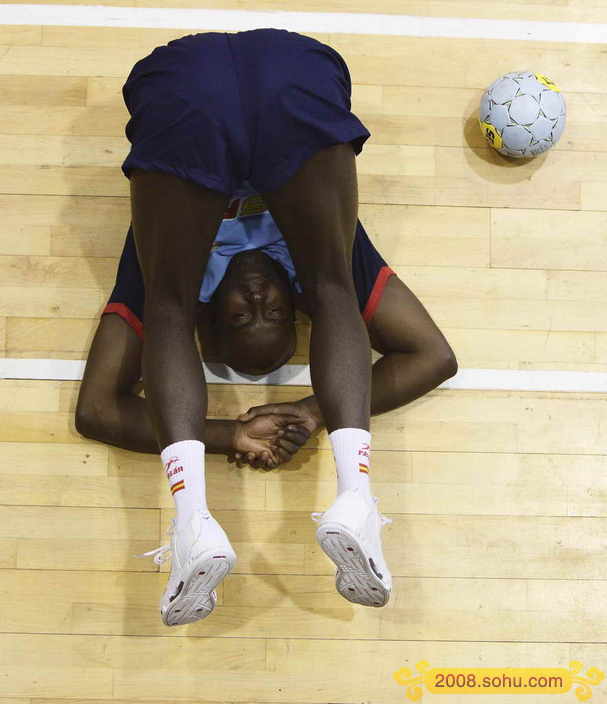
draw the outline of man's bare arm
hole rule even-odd
[[[409,288],[396,276],[391,276],[388,280],[379,306],[369,325],[369,332],[372,348],[383,355],[373,366],[374,392],[372,400],[372,413],[379,414],[400,407],[420,397],[457,373],[457,361],[454,353],[444,336],[422,304]]]
[[[369,333],[372,347],[383,355],[372,367],[371,414],[376,415],[398,408],[422,396],[456,374],[457,362],[454,353],[443,335],[417,297],[396,275],[388,279],[379,307],[369,325]],[[315,396],[309,396],[293,404],[274,404],[257,407],[238,417],[244,420],[250,419],[263,409],[263,413],[300,412],[308,417],[307,428],[312,432],[324,424]]]
[[[136,452],[159,454],[146,400],[138,396],[135,389],[140,377],[142,343],[133,330],[118,315],[103,315],[91,346],[77,404],[75,420],[77,431],[86,437]],[[285,448],[298,447],[308,438],[308,433],[298,426],[298,418],[282,414],[279,418],[267,418],[261,423],[245,423],[234,420],[207,419],[205,438],[206,451],[212,453],[230,454],[236,451],[267,452],[270,457],[273,453],[275,462],[287,461],[292,453]]]
[[[142,342],[122,318],[116,315],[103,315],[92,343],[81,385],[76,412],[76,429],[84,436],[126,449],[138,452],[159,454],[145,398],[141,398],[133,390],[140,378]],[[209,452],[228,453],[233,449],[236,420],[212,420],[208,422],[206,446]]]

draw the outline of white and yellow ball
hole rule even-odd
[[[479,114],[480,127],[488,142],[498,151],[507,156],[518,158],[532,157],[545,151],[554,145],[559,139],[564,131],[566,119],[566,107],[563,95],[557,85],[543,74],[522,71],[508,73],[497,79],[485,92],[482,97]]]

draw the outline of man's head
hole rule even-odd
[[[233,257],[223,279],[212,297],[215,330],[219,343],[222,360],[235,370],[246,374],[259,375],[265,374],[285,364],[295,351],[296,337],[294,322],[294,307],[287,273],[282,266],[259,250],[249,250],[238,254]]]

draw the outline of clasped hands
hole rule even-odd
[[[265,470],[271,470],[288,461],[323,423],[322,417],[313,396],[296,402],[268,404],[251,408],[236,419],[232,452],[228,456],[228,462],[235,463],[239,468],[246,465]]]

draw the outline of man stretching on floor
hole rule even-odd
[[[176,508],[171,540],[172,570],[160,605],[165,625],[185,624],[207,616],[216,604],[215,586],[232,570],[237,559],[226,533],[211,514],[205,501],[204,456],[206,437],[206,384],[195,340],[196,303],[212,245],[231,196],[246,181],[263,199],[289,247],[311,320],[310,366],[313,387],[334,451],[339,482],[348,485],[323,517],[316,534],[322,547],[337,566],[337,590],[355,594],[359,603],[383,605],[389,597],[391,581],[386,567],[384,573],[373,558],[381,559],[379,535],[382,521],[369,489],[371,371],[368,335],[359,310],[350,267],[357,217],[357,185],[355,157],[370,134],[350,110],[351,83],[347,66],[337,52],[314,39],[282,30],[263,29],[233,34],[209,33],[186,36],[160,47],[135,64],[122,91],[131,116],[126,131],[132,147],[121,169],[130,180],[133,233],[145,286],[146,343],[143,347],[143,374],[151,422]]]
[[[197,314],[197,333],[207,361],[225,363],[238,372],[254,375],[267,374],[290,359],[296,346],[294,310],[306,310],[287,245],[261,198],[253,196],[231,199],[211,252],[200,292]],[[352,271],[360,312],[367,326],[372,347],[383,355],[372,367],[371,414],[378,414],[400,407],[431,390],[456,373],[457,365],[451,348],[419,300],[396,275],[373,246],[359,220],[352,250]],[[76,427],[86,437],[134,451],[158,453],[146,400],[136,395],[140,380],[144,329],[145,289],[130,227],[119,263],[115,286],[105,307],[89,353],[77,404]],[[288,461],[310,434],[325,426],[315,395],[291,403],[273,404],[251,409],[238,420],[207,420],[206,452],[224,453],[239,463],[269,469]],[[356,603],[358,595],[345,588],[343,595]],[[337,491],[342,492],[349,484],[342,479]],[[376,556],[373,563],[381,566],[381,558]],[[388,580],[386,563],[383,579]]]

